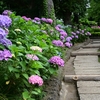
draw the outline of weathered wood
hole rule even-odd
[[[100,81],[100,75],[65,75],[64,80],[65,81]]]

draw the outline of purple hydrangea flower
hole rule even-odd
[[[78,35],[76,35],[75,38],[78,38]]]
[[[0,15],[0,27],[7,28],[11,25],[12,21],[10,17],[5,15]]]
[[[48,17],[46,22],[50,24],[54,23],[53,22],[53,20],[49,18]]]
[[[76,33],[75,32],[71,32],[72,35],[76,35]]]
[[[4,58],[3,51],[0,50],[0,60],[3,60]]]
[[[36,75],[31,75],[28,80],[28,82],[34,85],[34,84],[38,84],[40,86],[44,85],[43,84],[43,80],[40,76]]]
[[[31,21],[37,24],[41,24],[41,22],[39,21],[33,20]]]
[[[41,18],[42,21],[47,22],[47,19],[45,18]]]
[[[59,23],[56,27],[61,28],[62,27]]]
[[[66,37],[67,35],[68,34],[64,31],[62,31],[61,30],[60,35]]]
[[[41,19],[37,17],[35,17],[34,20],[36,21],[40,21]]]
[[[23,19],[27,21],[31,20],[32,19],[25,16],[22,16]]]
[[[65,30],[58,28],[60,27],[56,26],[55,29],[60,32],[63,32]]]
[[[10,51],[5,49],[4,50],[3,52],[4,56],[4,60],[7,60],[12,57],[12,55]]]
[[[69,42],[73,39],[71,37],[67,37],[66,40],[68,42]]]
[[[82,33],[84,33],[84,30],[82,30]]]
[[[71,37],[72,38],[74,38],[73,34]]]
[[[89,32],[85,33],[90,36],[92,34]]]
[[[1,51],[0,49],[0,60],[6,60],[7,61],[10,57],[11,59],[12,55],[10,51],[5,49],[3,50],[5,51]]]
[[[7,34],[5,30],[1,28],[0,29],[0,39],[4,39],[2,38],[6,37]]]
[[[58,40],[53,40],[52,43],[57,46],[64,47],[64,45],[62,41]]]
[[[6,46],[12,45],[12,43],[9,39],[5,38],[1,39],[0,40],[0,44],[4,44],[2,45]]]
[[[12,13],[10,10],[4,10],[2,14],[3,15],[8,15]]]
[[[64,60],[62,59],[58,56],[54,56],[50,58],[49,61],[51,63],[56,65],[61,66],[63,67],[64,65]]]
[[[78,31],[75,32],[78,34],[80,34],[80,32]]]
[[[60,39],[63,40],[66,38],[64,36],[60,36]]]
[[[65,45],[66,46],[69,48],[71,47],[71,44],[68,42],[66,42]]]

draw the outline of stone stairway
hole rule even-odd
[[[100,55],[100,51],[98,51],[100,47],[100,41],[98,40],[92,40],[92,42],[87,45],[86,45],[81,48],[77,50],[72,52],[71,55],[72,57],[76,57],[75,58],[73,62],[73,68],[75,73],[72,75],[73,74],[68,74],[66,73],[64,77],[64,81],[65,83],[69,81],[69,80],[73,80],[75,82],[76,86],[76,91],[78,94],[78,98],[76,99],[74,97],[71,99],[72,98],[68,99],[69,98],[61,99],[59,100],[63,100],[100,100],[100,63],[98,61],[98,56]]]

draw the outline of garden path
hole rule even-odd
[[[60,100],[100,100],[100,63],[98,62],[98,58],[100,54],[100,51],[98,51],[100,48],[100,40],[93,39],[89,44],[83,46],[79,49],[75,51],[72,51],[71,54],[70,59],[66,62],[64,71],[63,75],[64,73],[64,81],[62,83],[62,88],[60,92]]]

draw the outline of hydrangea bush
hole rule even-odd
[[[49,18],[41,18],[35,17],[34,19],[28,18],[25,16],[19,16],[8,10],[5,10],[0,17],[0,74],[2,78],[0,84],[0,88],[4,88],[3,89],[3,91],[0,89],[0,93],[5,94],[7,94],[5,96],[10,100],[42,100],[42,98],[44,94],[43,90],[45,86],[44,84],[46,80],[48,80],[52,75],[56,75],[59,67],[64,67],[63,52],[63,50],[70,48],[73,44],[74,40],[79,39],[79,35],[84,33],[83,30],[78,31],[74,32],[70,32],[70,34],[64,29],[62,25],[57,24],[54,28],[53,25],[53,20]],[[90,36],[90,33],[85,34]]]

